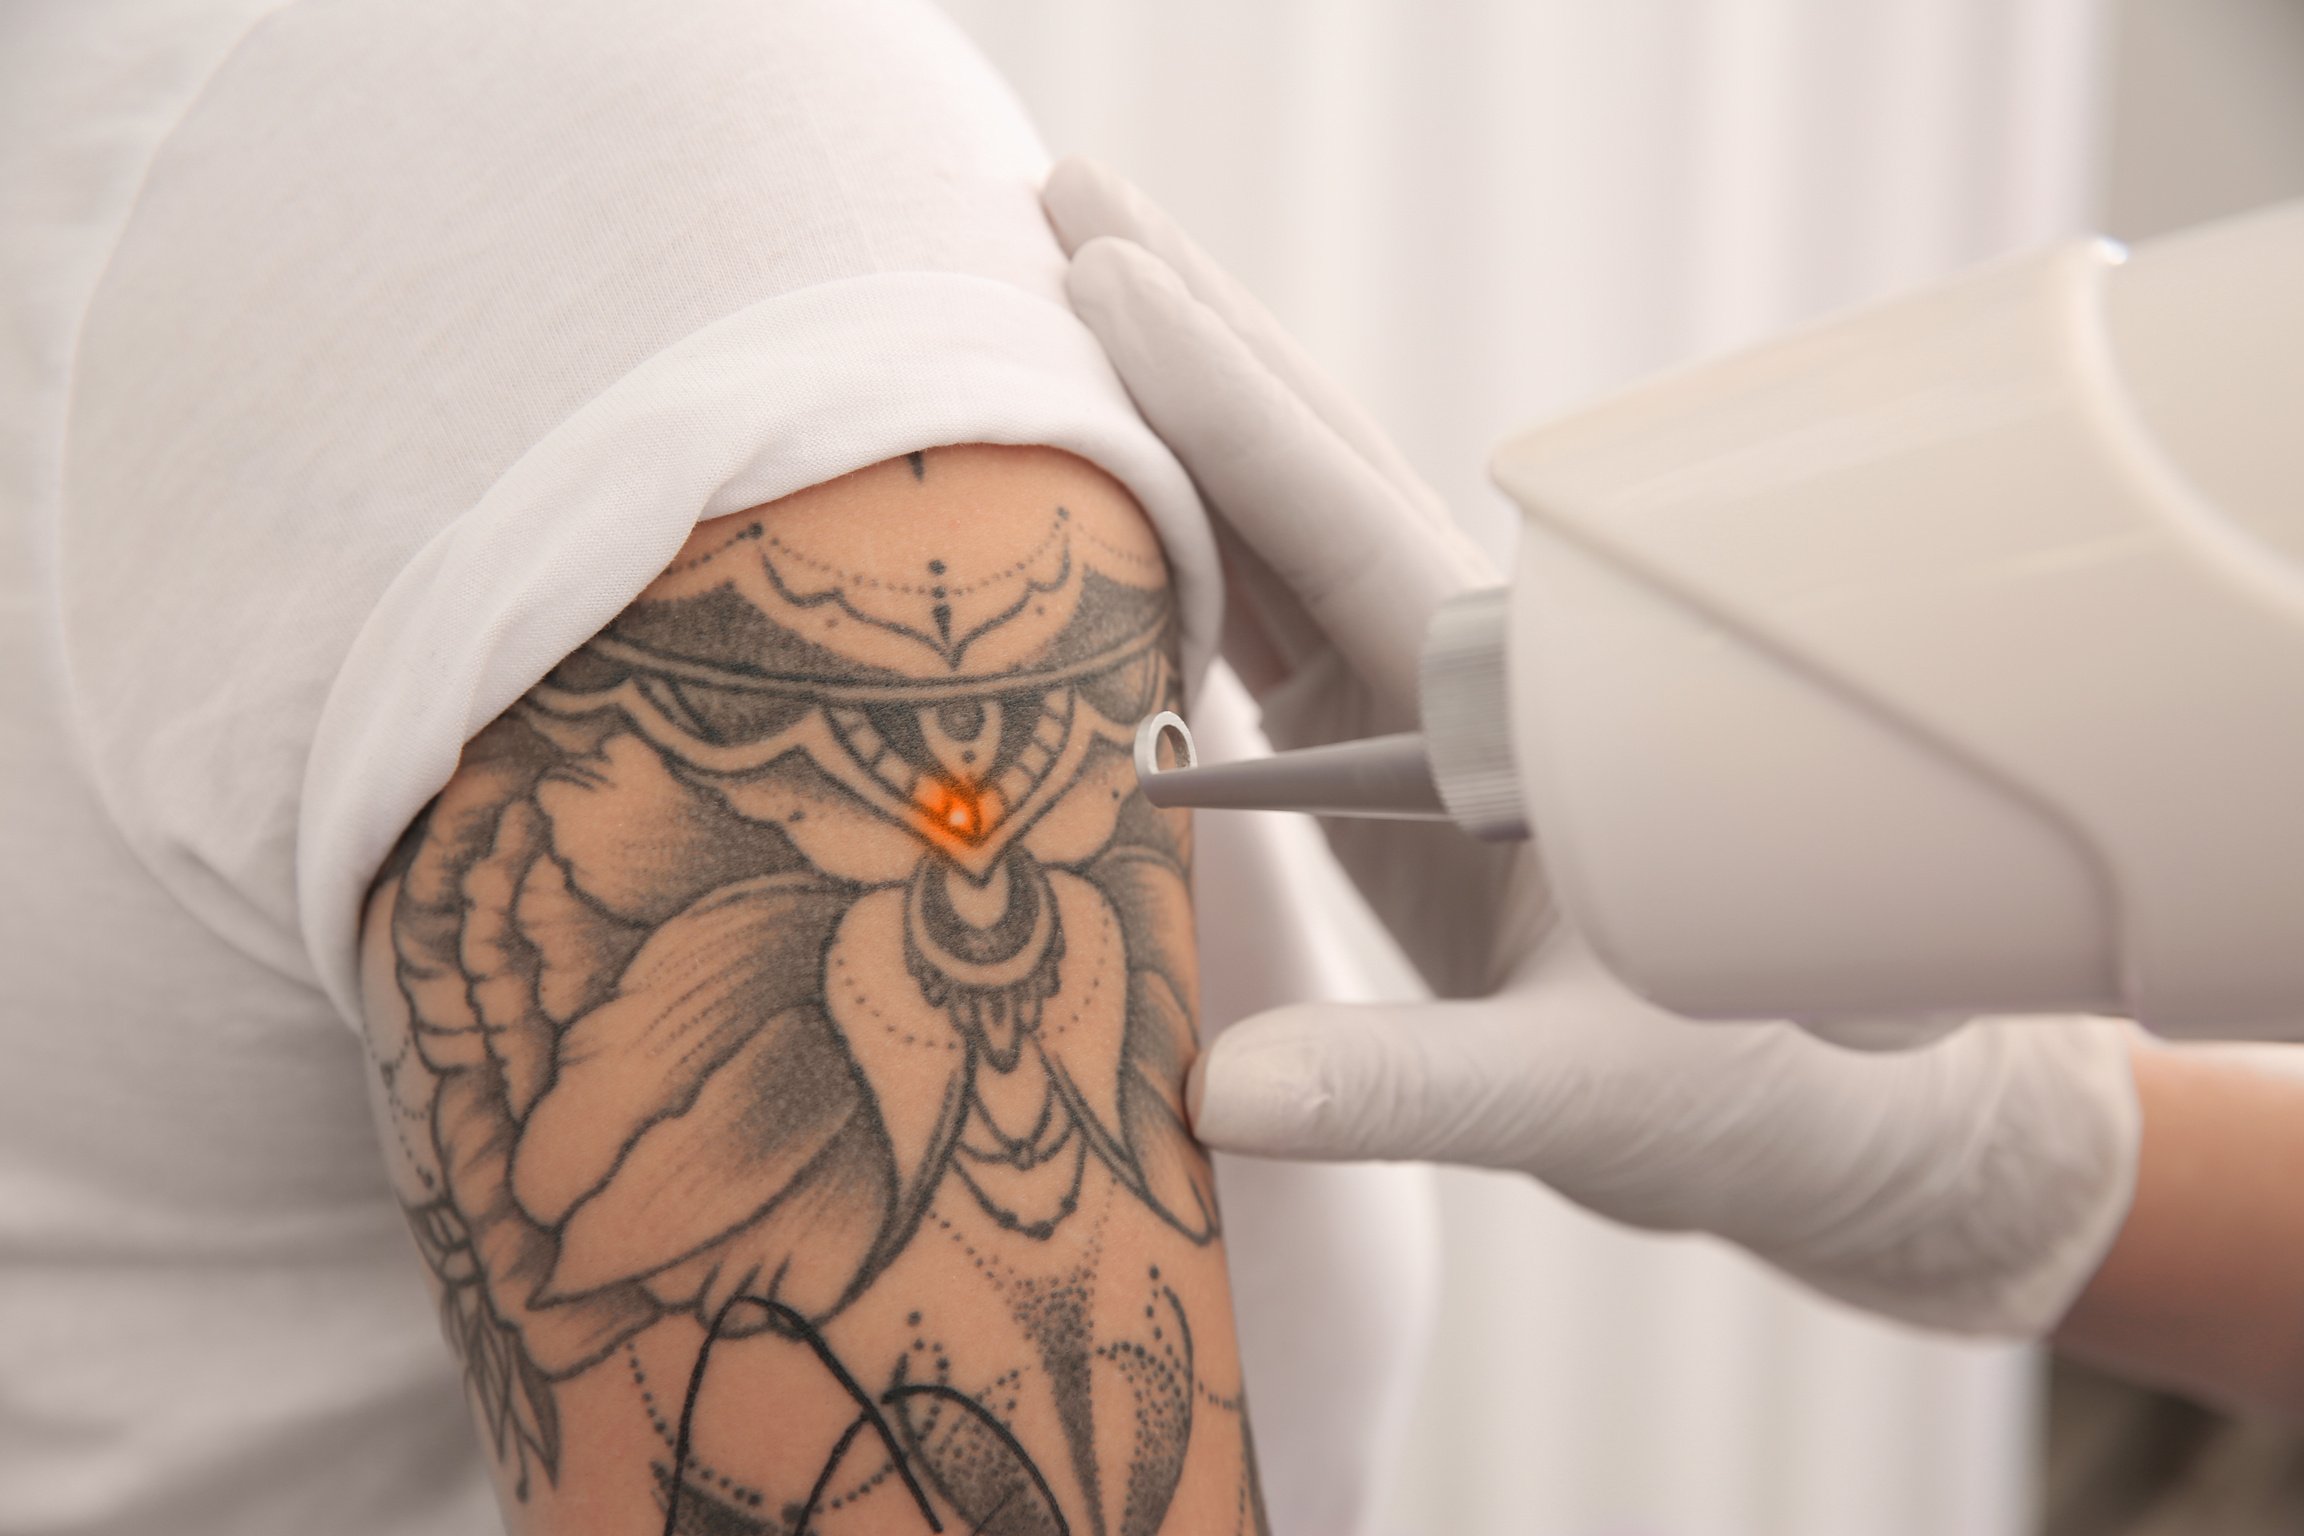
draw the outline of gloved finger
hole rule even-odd
[[[1212,526],[1224,576],[1227,601],[1222,649],[1253,694],[1259,697],[1294,674],[1329,645],[1315,622],[1299,600],[1261,558],[1219,517]]]
[[[1299,396],[1351,451],[1361,456],[1425,521],[1448,523],[1448,514],[1383,431],[1340,386],[1328,377],[1246,288],[1209,257],[1150,198],[1112,170],[1083,157],[1068,157],[1053,168],[1043,189],[1043,203],[1061,244],[1071,255],[1096,238],[1118,237],[1144,248],[1176,272],[1189,293],[1218,316],[1281,383]]]
[[[1218,651],[1258,702],[1297,672],[1306,656],[1289,638],[1298,634],[1297,625],[1318,644],[1316,627],[1291,595],[1259,563],[1253,576],[1243,560],[1252,558],[1219,521],[1217,545],[1224,574],[1226,601]],[[1288,617],[1275,621],[1274,607],[1289,609]],[[1250,593],[1249,583],[1261,583],[1262,590]]]
[[[1188,1088],[1195,1133],[1212,1148],[1254,1155],[1321,1160],[1425,1160],[1499,1167],[1522,1167],[1533,1131],[1543,1122],[1545,1094],[1533,1089],[1526,1064],[1527,1032],[1504,999],[1475,1002],[1371,1005],[1304,1004],[1282,1007],[1238,1022],[1216,1037],[1195,1064]]]
[[[1417,657],[1433,609],[1460,590],[1493,577],[1482,557],[1454,529],[1433,527],[1408,509],[1385,481],[1358,457],[1161,263],[1125,241],[1097,240],[1081,249],[1067,279],[1075,309],[1096,334],[1147,421],[1180,457],[1210,503],[1285,583],[1352,667],[1386,698],[1413,704]]]

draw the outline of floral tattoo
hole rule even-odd
[[[1182,1117],[1197,990],[1188,894],[1189,825],[1138,796],[1128,750],[1135,721],[1176,700],[1174,610],[1156,545],[1057,506],[1043,531],[990,558],[860,566],[816,526],[762,514],[689,556],[480,737],[378,882],[400,1011],[370,1025],[396,1176],[483,1423],[522,1492],[563,1472],[562,1393],[588,1376],[625,1382],[650,1430],[652,1495],[666,1531],[796,1533],[903,1510],[922,1530],[1156,1532],[1195,1453],[1224,1459],[1240,1531],[1262,1529],[1238,1381],[1210,1382],[1186,1306],[1147,1251],[1176,1266],[1217,1262],[1211,1170]],[[827,1404],[769,1450],[711,1419],[722,1373],[754,1369],[778,1380],[779,1401]],[[907,1338],[889,1359],[845,1339],[865,1313]],[[958,1263],[975,1289],[910,1275]],[[866,473],[928,478],[919,456]]]

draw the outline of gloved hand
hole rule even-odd
[[[1197,1067],[1195,1129],[1208,1144],[1234,1152],[1316,1159],[1417,1159],[1524,1170],[1593,1211],[1644,1228],[1706,1231],[1733,1241],[1817,1289],[1863,1307],[1928,1327],[2028,1336],[2053,1327],[2101,1260],[2130,1204],[2138,1131],[2128,1025],[2084,1018],[1979,1021],[1922,1050],[1870,1054],[1828,1045],[1793,1025],[1696,1022],[1668,1014],[1627,991],[1562,924],[1493,997],[1467,1003],[1285,1006],[1237,1024],[1216,1039]]]
[[[1076,158],[1057,165],[1043,194],[1052,225],[1073,259],[1067,289],[1075,310],[1095,330],[1145,417],[1178,455],[1216,514],[1230,591],[1223,650],[1258,702],[1266,735],[1283,750],[1417,728],[1416,675],[1420,643],[1434,610],[1461,591],[1502,580],[1372,422],[1303,356],[1267,313],[1135,189],[1102,168]],[[1486,845],[1434,824],[1338,819],[1322,826],[1341,864],[1439,996],[1483,995],[1518,953],[1517,935],[1542,922],[1549,906],[1537,861],[1524,845]]]
[[[1699,1024],[1661,1012],[1624,989],[1551,914],[1532,852],[1479,845],[1446,827],[1335,822],[1329,836],[1346,868],[1443,996],[1495,990],[1473,1002],[1286,1006],[1232,1025],[1193,1069],[1195,1128],[1224,1150],[1291,1157],[1432,1159],[1524,1170],[1601,1214],[1643,1227],[1714,1232],[1832,1295],[1913,1322],[1968,1331],[2033,1334],[2053,1324],[2095,1268],[2128,1209],[2139,1132],[2126,1026],[2101,1020],[1979,1022],[1923,1050],[1881,1055],[1847,1052],[1786,1024]],[[1265,705],[1267,734],[1286,747],[1413,726],[1415,659],[1430,612],[1458,589],[1494,581],[1380,434],[1294,350],[1266,315],[1132,189],[1096,166],[1068,160],[1051,175],[1045,201],[1073,261],[1068,291],[1149,420],[1192,473],[1226,533],[1235,594],[1225,645]]]

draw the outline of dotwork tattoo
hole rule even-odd
[[[763,514],[693,553],[479,738],[378,882],[401,1016],[371,1019],[381,1116],[410,1221],[487,1436],[522,1499],[565,1473],[564,1395],[616,1393],[653,1449],[643,1475],[666,1534],[745,1536],[866,1529],[1151,1536],[1192,1466],[1237,1485],[1236,1529],[1263,1530],[1239,1382],[1207,1380],[1186,1305],[1161,1267],[1220,1265],[1210,1167],[1184,1126],[1180,1084],[1194,1047],[1189,825],[1137,795],[1129,752],[1133,723],[1177,698],[1173,608],[1157,548],[1062,508],[1012,551],[874,566],[816,527]],[[881,468],[932,488],[934,453]]]

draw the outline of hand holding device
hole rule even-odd
[[[1556,923],[1530,843],[1486,844],[1413,821],[1330,822],[1330,838],[1381,914],[1448,992],[1477,994],[1482,970],[1502,986],[1476,1001],[1374,1006],[1294,1005],[1234,1024],[1204,1056],[1196,1075],[1198,1132],[1220,1148],[1285,1156],[1430,1158],[1523,1169],[1600,1213],[1639,1225],[1714,1231],[1827,1292],[1912,1321],[1982,1331],[2033,1333],[2052,1323],[2095,1266],[2127,1206],[2138,1133],[2125,1027],[2098,1019],[1977,1025],[1924,1050],[1874,1056],[1841,1050],[1788,1025],[1695,1023],[1669,1014],[1615,982],[1572,928]],[[1425,632],[1442,605],[1490,579],[1376,431],[1286,343],[1272,323],[1134,191],[1100,169],[1074,160],[1052,175],[1046,199],[1074,260],[1069,291],[1148,417],[1184,461],[1242,554],[1238,598],[1284,665],[1262,676],[1268,731],[1283,748],[1413,729]]]

